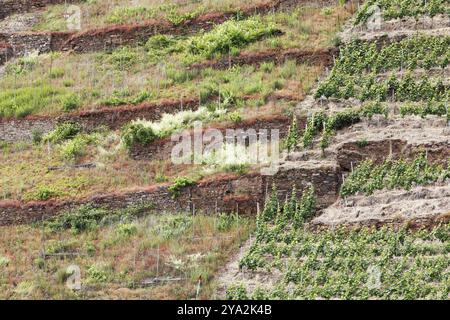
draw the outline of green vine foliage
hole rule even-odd
[[[432,68],[446,68],[450,62],[450,36],[440,37],[419,35],[380,48],[374,43],[370,43],[359,40],[355,40],[343,47],[330,75],[319,87],[315,95],[316,99],[324,96],[345,99],[356,98],[362,101],[372,100],[381,101],[447,101],[450,95],[448,86],[443,84],[443,79],[439,77],[427,77],[415,78],[411,72],[422,67],[428,70]],[[381,72],[391,72],[391,76],[377,77]],[[405,75],[395,75],[398,70],[407,71]]]
[[[331,139],[337,130],[343,129],[361,121],[362,117],[370,118],[377,114],[381,115],[388,116],[388,107],[379,102],[370,102],[357,109],[352,108],[337,113],[333,115],[327,115],[323,112],[319,112],[313,115],[308,121],[307,127],[303,133],[302,138],[304,148],[308,148],[312,146],[314,138],[322,131],[322,135],[319,144],[322,150],[326,149],[329,145]]]
[[[430,230],[426,229],[412,232],[404,228],[396,229],[385,227],[377,230],[364,227],[357,230],[344,228],[328,229],[318,233],[304,229],[286,229],[283,234],[277,236],[277,242],[273,241],[274,236],[253,246],[241,262],[241,266],[256,271],[275,272],[281,276],[274,286],[258,288],[252,293],[241,283],[230,287],[230,298],[241,299],[392,299],[448,299],[448,281],[449,281],[447,249],[450,239],[450,224],[443,224]],[[369,286],[378,275],[379,285]]]
[[[360,40],[354,40],[343,47],[333,69],[342,73],[349,74],[355,74],[364,72],[369,73],[374,72],[378,73],[393,70],[414,70],[418,68],[430,69],[433,67],[445,68],[450,63],[450,53],[448,49],[450,46],[450,36],[443,37],[419,35],[378,48],[376,44]]]
[[[399,78],[395,74],[384,80],[377,80],[376,74],[351,75],[339,73],[333,70],[329,78],[323,82],[317,91],[315,97],[317,99],[323,96],[343,99],[356,98],[362,101],[367,101],[371,100],[380,101],[396,101],[403,102],[410,101],[414,102],[427,101],[447,101],[450,97],[450,92],[449,87],[443,84],[443,80],[439,78],[432,78],[425,76],[420,79],[416,79],[410,72]]]
[[[275,186],[273,186],[271,194],[267,199],[262,213],[257,217],[256,226],[256,234],[257,242],[270,240],[266,237],[272,237],[273,235],[272,230],[278,230],[282,235],[284,228],[293,228],[297,229],[302,227],[306,221],[312,218],[315,213],[316,203],[315,188],[311,186],[305,189],[300,200],[297,199],[297,191],[294,186],[290,197],[286,198],[284,204],[280,203],[277,190]]]
[[[299,130],[296,117],[294,115],[292,121],[290,128],[289,126],[289,129],[288,134],[284,142],[284,148],[289,152],[293,151],[297,145],[300,136],[299,134]]]
[[[450,177],[449,172],[449,167],[445,168],[439,165],[430,165],[427,160],[425,154],[421,154],[415,159],[409,162],[405,160],[386,160],[383,164],[379,165],[374,164],[371,160],[367,160],[361,163],[349,176],[343,184],[340,192],[341,196],[345,197],[359,193],[367,195],[371,195],[377,190],[399,188],[409,190],[415,185],[424,185],[436,182],[440,179],[444,181]]]
[[[400,107],[400,113],[403,117],[407,115],[418,115],[424,118],[428,115],[445,116],[450,121],[450,115],[448,105],[448,103],[440,102],[429,102],[425,104],[405,104]]]
[[[295,189],[281,207],[275,190],[269,198],[264,211],[269,212],[272,220],[264,221],[262,213],[257,220],[257,237],[239,263],[239,267],[251,272],[276,273],[281,275],[274,286],[259,288],[251,292],[244,283],[232,284],[227,291],[228,299],[347,299],[448,299],[448,280],[450,280],[447,252],[450,239],[450,224],[440,225],[431,230],[427,229],[411,232],[405,228],[395,229],[387,227],[372,229],[365,227],[358,229],[349,229],[344,227],[332,228],[318,232],[311,231],[303,224],[314,215],[315,199],[313,187],[304,191],[301,200],[297,199]],[[411,170],[410,174],[419,174],[423,177],[426,165],[421,157],[409,165],[401,161],[390,164],[392,172],[386,176],[387,181],[397,184],[405,174],[394,174]],[[378,286],[368,286],[374,273],[370,270],[375,270],[380,276]]]
[[[362,6],[356,16],[355,25],[358,25],[367,22],[368,20],[373,14],[372,7],[377,5],[382,11],[383,18],[387,20],[406,17],[417,17],[421,15],[436,16],[434,15],[449,13],[450,11],[448,0],[369,0]]]

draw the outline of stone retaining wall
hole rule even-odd
[[[266,193],[271,191],[272,182],[278,186],[280,199],[285,199],[286,195],[290,195],[294,183],[297,187],[299,197],[306,186],[311,182],[316,188],[319,206],[329,205],[336,201],[339,188],[339,171],[332,167],[312,167],[303,169],[285,168],[274,176],[263,176],[258,173],[251,173],[240,176],[233,174],[223,174],[205,179],[192,186],[186,187],[179,191],[177,196],[170,192],[168,184],[153,186],[143,189],[118,193],[99,195],[84,199],[61,201],[49,201],[22,203],[18,201],[0,201],[0,226],[35,222],[52,217],[72,208],[85,204],[90,204],[115,209],[142,203],[151,204],[155,211],[192,211],[210,214],[218,212],[229,213],[239,211],[239,214],[247,215],[256,213],[258,203],[262,210]]]
[[[76,3],[81,0],[0,0],[0,19],[4,19],[6,17],[13,14],[23,13],[35,10],[46,6],[52,4],[72,3]]]

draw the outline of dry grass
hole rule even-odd
[[[236,98],[257,94],[266,97],[278,89],[289,88],[296,90],[295,94],[302,96],[310,85],[304,78],[317,78],[322,67],[315,65],[288,63],[272,67],[269,72],[253,66],[236,67],[230,70],[219,70],[205,69],[201,71],[187,71],[183,66],[174,66],[169,63],[163,67],[137,62],[135,66],[126,70],[118,70],[109,65],[104,55],[90,54],[86,55],[63,55],[56,59],[46,56],[40,57],[40,62],[33,71],[20,75],[5,76],[0,81],[0,86],[6,99],[0,105],[0,113],[5,117],[15,117],[29,114],[46,115],[54,115],[76,110],[91,110],[107,105],[133,104],[137,104],[144,101],[158,102],[168,99],[185,99],[198,97],[201,93],[207,95],[217,90],[230,93]],[[73,108],[69,109],[65,108],[67,99],[73,95],[79,103]],[[52,92],[45,96],[40,94],[44,88],[52,88]],[[19,111],[11,111],[15,106],[14,100],[21,103]],[[144,100],[139,99],[143,92],[148,93]],[[47,99],[39,104],[39,99]]]
[[[134,189],[164,182],[171,182],[178,176],[189,176],[197,179],[203,175],[221,172],[224,168],[199,165],[173,165],[169,159],[162,161],[134,161],[121,144],[118,132],[107,132],[102,134],[98,144],[88,147],[84,155],[73,160],[69,161],[62,157],[60,146],[45,144],[33,145],[29,143],[18,143],[4,147],[0,152],[0,159],[2,163],[0,170],[0,199],[13,199],[25,201],[39,200],[39,191],[48,189],[53,191],[52,198],[59,199],[66,199],[81,198],[97,194],[114,192],[118,190]],[[287,112],[291,106],[282,101],[268,103],[260,107],[248,106],[238,110],[243,120]],[[75,160],[77,164],[95,163],[97,167],[86,169],[68,169],[52,171],[47,169],[51,167],[61,167],[73,164]],[[221,126],[224,122],[214,122],[211,126]],[[234,125],[228,120],[229,125]],[[204,123],[205,128],[208,123]]]
[[[204,0],[198,1],[176,0],[165,1],[161,0],[139,0],[137,6],[133,6],[130,0],[99,0],[92,3],[83,3],[77,4],[81,10],[81,26],[83,30],[114,24],[125,23],[140,23],[143,21],[151,19],[165,19],[176,21],[185,17],[194,16],[215,12],[223,12],[236,11],[243,7],[254,7],[269,2],[266,0],[252,0],[243,2],[242,0]],[[65,14],[68,6],[64,5],[55,5],[47,7],[42,14],[39,21],[32,29],[36,31],[67,31],[67,26]]]
[[[74,110],[67,107],[67,101],[72,98],[78,101],[77,106],[85,110],[107,104],[112,105],[140,102],[140,94],[146,93],[145,99],[153,101],[170,98],[180,99],[198,96],[200,91],[212,84],[223,86],[225,90],[234,84],[235,95],[239,97],[240,88],[244,88],[243,94],[259,92],[265,94],[270,94],[270,80],[283,78],[283,66],[277,66],[266,75],[251,67],[239,68],[233,72],[207,69],[200,71],[187,71],[185,63],[186,53],[182,52],[159,56],[156,60],[144,47],[117,49],[112,53],[94,53],[82,54],[58,53],[43,55],[36,58],[29,58],[23,63],[26,67],[20,67],[18,72],[12,72],[0,79],[0,86],[4,102],[0,104],[0,116],[7,117],[16,116],[20,117],[29,114],[57,114],[65,110]],[[271,49],[280,50],[295,48],[305,50],[314,50],[331,46],[335,35],[349,14],[344,7],[336,6],[325,9],[306,7],[286,13],[282,12],[264,16],[263,20],[268,23],[273,23],[285,34],[259,41],[242,50],[246,55]],[[302,71],[292,70],[292,81],[299,81],[295,74]],[[241,80],[234,75],[241,72]],[[15,69],[11,64],[7,69]],[[223,84],[231,81],[231,85]],[[259,88],[254,86],[260,82]],[[19,108],[14,112],[9,110]]]
[[[212,293],[210,282],[214,274],[226,260],[230,252],[246,239],[253,228],[253,222],[241,217],[238,223],[234,220],[228,228],[224,229],[218,226],[225,220],[206,216],[170,215],[157,215],[153,214],[125,224],[115,223],[79,233],[68,231],[55,232],[48,228],[43,229],[39,226],[13,226],[0,228],[0,298],[5,299],[95,299],[99,298],[118,299],[188,299],[195,298],[198,279],[203,279],[199,298],[208,298]],[[73,292],[67,288],[65,282],[65,271],[68,265],[78,265],[81,270],[82,290]],[[145,287],[141,286],[142,281],[156,276],[174,278],[181,277],[186,279],[181,281],[167,282]],[[49,255],[44,258],[43,251],[47,254],[62,253],[72,253],[72,255],[61,256]],[[127,234],[120,232],[127,227],[133,231]]]

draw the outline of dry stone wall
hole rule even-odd
[[[155,211],[161,212],[190,211],[211,214],[219,212],[229,213],[238,211],[242,215],[256,214],[258,202],[261,209],[267,192],[270,192],[273,182],[278,187],[280,199],[284,199],[292,190],[294,184],[298,189],[298,196],[311,182],[315,187],[319,201],[318,205],[322,207],[331,204],[336,200],[339,187],[339,170],[329,166],[318,166],[306,168],[283,168],[273,176],[262,176],[259,172],[246,174],[241,176],[230,174],[224,174],[207,178],[194,185],[181,189],[176,197],[170,190],[168,184],[153,186],[144,189],[118,193],[99,195],[84,199],[61,201],[46,201],[22,203],[18,201],[0,201],[0,226],[35,222],[52,217],[70,209],[86,204],[114,209],[122,208],[131,205],[136,205],[141,203],[150,204]]]
[[[46,6],[51,4],[74,3],[80,2],[78,0],[0,0],[0,19],[3,19],[9,15],[23,13],[35,10]]]

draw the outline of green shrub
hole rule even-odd
[[[34,193],[33,198],[36,200],[45,201],[58,196],[60,195],[60,193],[54,189],[50,187],[44,186],[42,186],[38,188],[38,190]]]
[[[39,130],[35,129],[33,130],[32,131],[32,140],[33,144],[37,144],[36,145],[41,143],[43,139],[43,132]]]
[[[156,35],[149,38],[146,43],[145,47],[148,52],[150,60],[156,63],[160,62],[160,60],[170,53],[178,52],[182,52],[184,49],[183,43],[177,40],[174,36],[166,35]]]
[[[100,103],[101,105],[108,106],[117,106],[126,105],[128,102],[128,100],[123,98],[116,95],[112,95],[112,96],[102,100]]]
[[[89,267],[87,271],[88,281],[91,283],[103,283],[107,281],[109,277],[108,273],[109,273],[104,265],[96,264],[94,264]]]
[[[101,220],[107,216],[109,212],[104,209],[96,208],[90,205],[85,205],[78,208],[69,211],[53,219],[46,222],[47,227],[48,227],[53,231],[59,231],[63,230],[70,229],[76,233],[79,233],[85,231],[93,230],[97,228]]]
[[[180,190],[188,186],[194,185],[195,183],[195,181],[187,177],[177,177],[169,188],[169,190],[172,194],[175,197],[179,195]]]
[[[187,46],[188,52],[193,55],[209,58],[213,58],[217,54],[224,54],[229,53],[233,49],[238,49],[243,47],[264,37],[275,35],[280,32],[273,26],[275,25],[263,23],[260,18],[254,17],[243,21],[231,20],[217,26],[211,31],[201,35],[191,37]]]
[[[193,19],[198,16],[201,12],[202,11],[194,11],[180,14],[175,10],[170,10],[167,15],[167,19],[175,26],[180,25],[185,22],[189,20]]]
[[[92,205],[88,204],[64,212],[64,213],[52,219],[45,221],[44,225],[52,231],[56,232],[69,229],[76,233],[79,233],[85,231],[95,230],[100,226],[107,224],[111,224],[119,222],[124,223],[140,217],[152,210],[154,206],[147,204],[141,204],[132,206],[122,209],[114,210],[96,207]]]
[[[44,142],[60,143],[61,142],[72,139],[80,133],[81,133],[82,129],[81,125],[77,123],[69,122],[63,122],[65,123],[58,124],[56,128],[52,131],[44,136],[43,139]]]
[[[5,70],[7,75],[17,75],[24,74],[28,72],[33,70],[38,63],[38,55],[36,54],[31,54],[31,55],[24,57],[20,58],[15,62],[7,64]]]
[[[358,140],[356,143],[359,148],[366,148],[364,147],[368,146],[369,143],[368,143],[367,139],[361,139],[363,140]]]
[[[275,66],[275,63],[271,61],[272,62],[263,62],[260,67],[263,72],[267,73],[271,73],[273,70]]]
[[[290,127],[289,128],[288,134],[284,142],[284,148],[289,152],[293,151],[296,147],[299,140],[299,129],[297,124],[297,120],[295,116],[293,116],[293,119]]]
[[[54,254],[72,252],[76,251],[78,244],[77,240],[71,239],[73,240],[65,241],[51,240],[47,242],[46,241],[45,252],[47,254]]]
[[[91,135],[84,134],[79,134],[74,138],[70,140],[65,142],[60,146],[59,150],[61,155],[63,159],[68,160],[74,160],[84,155],[85,155],[88,145],[98,142],[98,138],[97,134],[89,134]]]
[[[47,107],[56,101],[58,101],[64,94],[63,90],[47,85],[43,85],[41,86],[25,87],[14,89],[5,89],[0,92],[0,117],[10,118],[14,117],[21,118],[33,113],[35,113]]]
[[[156,137],[155,133],[151,127],[145,126],[141,123],[130,123],[122,128],[121,133],[121,138],[128,149],[132,148],[136,144],[146,145],[152,142]]]
[[[71,94],[62,99],[62,107],[64,111],[69,112],[67,111],[72,111],[80,107],[81,106],[81,102],[79,97],[75,94]]]
[[[112,64],[115,68],[121,70],[125,70],[130,68],[138,62],[138,55],[135,50],[129,47],[125,46],[115,50],[109,55],[107,61]]]
[[[153,231],[156,234],[164,239],[172,239],[181,235],[187,231],[192,225],[192,217],[184,215],[169,215],[161,218],[159,222]]]
[[[151,93],[147,91],[141,91],[136,98],[135,98],[130,102],[135,105],[142,103],[147,100],[151,98],[153,96],[152,93]]]
[[[229,114],[229,118],[232,122],[237,123],[243,122],[242,121],[242,116],[239,111],[235,111]]]
[[[250,299],[248,297],[247,291],[244,285],[242,284],[238,284],[240,285],[233,285],[227,288],[226,293],[226,300],[246,300]]]
[[[170,35],[159,34],[151,37],[148,39],[145,45],[145,48],[150,51],[154,50],[155,51],[161,51],[165,49],[167,49],[175,45],[176,41],[174,37]]]
[[[120,237],[127,238],[137,234],[137,227],[133,224],[128,223],[124,223],[118,225],[115,230],[116,234]]]

